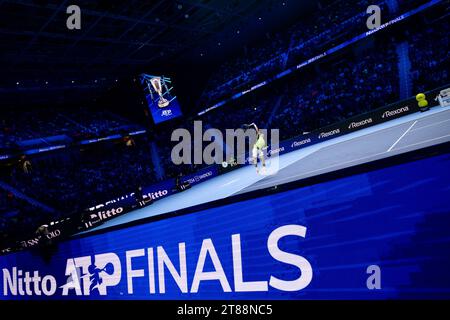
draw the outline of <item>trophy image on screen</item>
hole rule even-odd
[[[173,119],[182,115],[181,109],[175,93],[171,78],[161,75],[155,75],[142,73],[140,76],[140,82],[144,89],[145,98],[150,112],[154,122],[156,124]]]
[[[155,91],[159,96],[158,106],[159,108],[163,108],[168,106],[170,102],[166,99],[163,96],[162,90],[161,79],[160,77],[155,77],[149,80],[152,86]]]

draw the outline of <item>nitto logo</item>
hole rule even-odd
[[[390,111],[386,111],[382,116],[382,118],[387,118],[400,114],[407,112],[410,110],[408,106],[406,106],[404,107],[396,110]]]
[[[168,190],[159,190],[156,192],[150,192],[146,194],[143,195],[143,199],[150,198],[154,200],[167,195],[168,194]]]
[[[362,121],[358,122],[352,122],[349,126],[348,128],[351,129],[357,128],[363,126],[364,126],[373,122],[372,118],[369,118]]]
[[[3,295],[6,296],[10,294],[14,296],[20,295],[21,296],[33,296],[31,295],[41,296],[42,294],[47,296],[51,296],[55,294],[57,289],[57,283],[55,277],[47,275],[42,278],[40,276],[39,271],[34,271],[32,277],[30,272],[24,272],[13,266],[11,274],[8,269],[3,269]]]
[[[133,192],[126,195],[106,202],[107,203],[97,205],[88,209],[90,211],[94,211],[103,207],[123,201],[129,198],[130,198],[134,197],[135,193]],[[154,200],[167,195],[168,194],[168,190],[164,189],[166,190],[159,190],[155,192],[147,192],[149,193],[143,195],[144,199],[150,198]]]
[[[227,238],[232,262],[223,252],[223,243],[219,244],[221,250],[217,250],[212,238],[203,239],[198,246],[190,246],[184,242],[178,242],[178,249],[168,251],[162,246],[139,248],[122,252],[120,256],[112,252],[66,259],[65,266],[52,265],[50,270],[59,270],[58,277],[47,275],[41,278],[40,270],[24,271],[16,266],[2,269],[3,279],[3,296],[28,296],[53,295],[66,296],[70,295],[83,296],[101,295],[102,296],[124,294],[133,295],[137,289],[139,295],[166,294],[169,289],[173,293],[197,294],[202,287],[201,284],[205,282],[216,281],[222,292],[268,292],[270,287],[285,292],[300,291],[309,285],[313,277],[312,267],[308,260],[299,254],[290,251],[280,245],[285,237],[306,238],[306,227],[292,224],[279,227],[271,231],[265,242],[266,257],[297,270],[290,276],[282,277],[283,273],[267,274],[257,281],[245,281],[248,277],[243,261],[247,261],[243,255],[241,241],[241,234],[233,234]],[[56,265],[60,260],[56,259],[51,262]],[[213,272],[208,262],[212,262]],[[188,261],[194,261],[193,267]],[[167,286],[168,282],[176,285]],[[230,270],[230,274],[223,271]]]
[[[109,209],[105,211],[99,211],[95,213],[91,213],[89,216],[89,221],[85,223],[86,227],[92,227],[93,225],[105,220],[107,220],[121,213],[125,210],[121,207],[117,208]]]
[[[87,210],[91,211],[94,211],[103,207],[108,206],[108,205],[117,203],[132,197],[134,196],[134,192],[130,193],[121,197],[111,200],[101,204],[99,204],[94,207],[91,207]]]
[[[317,138],[321,139],[331,136],[338,134],[341,132],[340,129],[336,129],[328,132],[324,132],[320,133],[319,137]]]
[[[120,207],[116,209],[114,208],[110,210],[102,211],[96,213],[97,217],[101,220],[113,217],[114,216],[123,212],[123,208],[121,207]]]
[[[293,142],[291,146],[292,148],[301,146],[311,142],[311,138],[307,138],[307,139],[299,141],[297,141]]]

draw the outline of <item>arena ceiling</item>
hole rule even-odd
[[[281,1],[265,0],[207,0],[203,1],[185,0],[170,1],[166,0],[153,1],[131,0],[71,1],[23,0],[16,1],[0,0],[0,47],[2,67],[10,71],[19,71],[31,72],[43,65],[53,65],[52,72],[60,68],[77,71],[99,70],[103,67],[141,66],[172,59],[181,53],[185,54],[218,36],[228,29],[234,29],[247,21],[251,21],[260,15],[273,12],[274,8],[282,9]],[[72,4],[76,4],[81,8],[82,18],[82,30],[68,30],[66,26],[67,13],[66,8]]]

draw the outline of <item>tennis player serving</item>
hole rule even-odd
[[[256,141],[252,148],[252,160],[254,165],[256,169],[256,172],[259,173],[258,164],[258,156],[261,162],[262,166],[261,174],[265,174],[266,168],[264,154],[263,150],[267,147],[266,142],[264,138],[264,133],[261,131],[259,129],[255,123],[250,123],[252,124],[244,125],[247,129],[251,127],[252,127],[256,130],[257,136]]]

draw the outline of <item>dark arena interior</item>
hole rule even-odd
[[[171,319],[181,315],[214,316],[214,309],[191,307],[192,300],[234,301],[238,309],[222,303],[221,311],[228,315],[258,315],[263,318],[277,312],[277,305],[269,306],[267,301],[288,300],[294,305],[299,300],[359,300],[450,299],[450,159],[449,2],[444,0],[325,0],[309,1],[279,0],[194,0],[126,1],[0,0],[0,300],[164,300],[185,301],[174,305]],[[252,305],[239,305],[246,300],[255,301]]]

